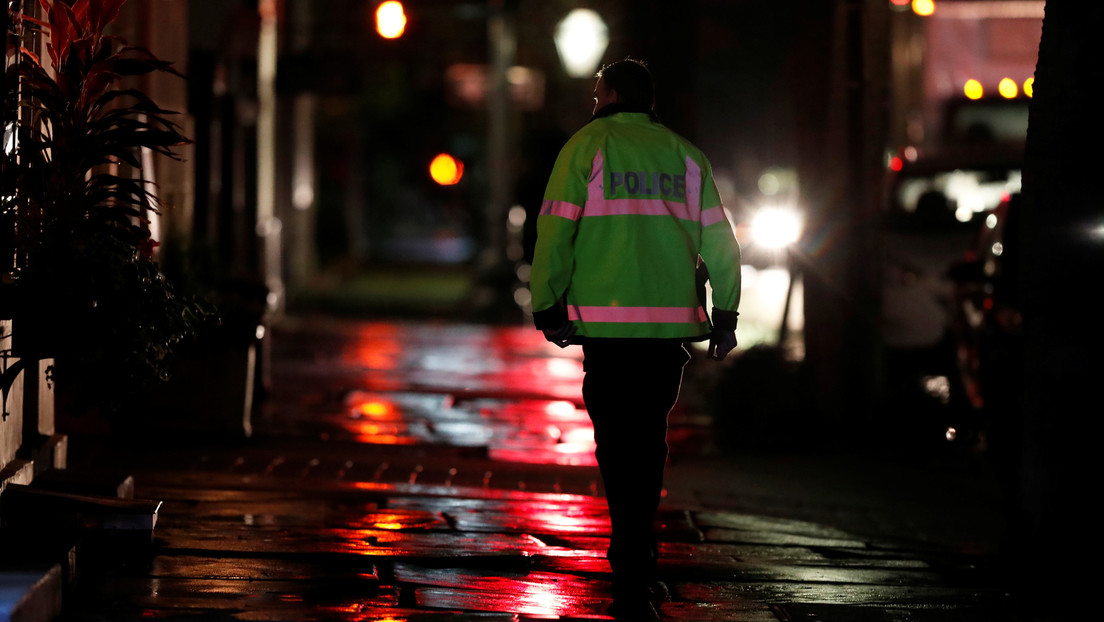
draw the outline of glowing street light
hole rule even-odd
[[[760,210],[754,215],[750,224],[751,234],[756,243],[770,249],[782,249],[793,245],[800,239],[803,225],[800,213],[796,209],[780,207],[767,207]]]
[[[915,14],[926,17],[934,14],[935,10],[935,0],[912,0],[912,8]]]
[[[594,77],[609,42],[609,33],[607,25],[595,11],[587,9],[575,9],[568,14],[557,26],[554,36],[554,41],[562,63],[569,76],[579,78]]]
[[[1018,87],[1017,82],[1005,76],[998,84],[998,91],[1001,96],[1008,99],[1015,98],[1018,94]]]
[[[394,0],[390,0],[379,5],[375,13],[376,29],[379,35],[387,39],[395,39],[401,37],[405,30],[407,20],[402,3]]]
[[[980,99],[984,93],[984,89],[981,83],[975,79],[970,79],[965,83],[963,88],[965,96],[969,99],[974,100]]]

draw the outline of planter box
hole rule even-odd
[[[24,373],[19,370],[20,359],[6,355],[0,358],[0,410],[0,469],[14,459],[22,441],[23,433],[23,397]],[[0,350],[10,354],[11,320],[0,320]]]
[[[220,339],[182,353],[174,365],[170,380],[148,400],[146,413],[137,413],[136,428],[165,434],[195,436],[213,436],[225,438],[249,438],[252,434],[252,418],[258,369],[258,359],[263,340],[255,337],[251,340],[237,339]]]

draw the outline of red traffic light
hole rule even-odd
[[[446,153],[440,153],[430,163],[429,170],[431,178],[437,183],[441,185],[454,185],[460,182],[463,175],[463,162]]]

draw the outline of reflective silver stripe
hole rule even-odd
[[[568,310],[568,318],[573,321],[579,320],[591,322],[628,323],[695,323],[704,322],[708,319],[703,307],[634,307],[612,306],[589,306],[569,305]]]
[[[570,220],[577,221],[583,213],[583,208],[565,201],[549,200],[542,203],[541,215],[549,215],[562,217]]]
[[[584,217],[627,215],[672,216],[682,219],[692,219],[688,206],[684,203],[670,202],[659,199],[609,199],[600,201],[593,205],[588,202],[587,208]]]
[[[723,206],[717,206],[703,211],[701,218],[701,223],[704,228],[717,223],[725,221],[726,217]]]
[[[599,149],[592,161],[592,168],[590,176],[588,180],[588,190],[587,207],[594,203],[603,201],[605,199],[604,184],[604,158],[601,150]]]
[[[700,220],[702,207],[701,198],[701,170],[697,163],[688,155],[686,158],[686,192],[685,190],[686,201],[691,219],[696,221]]]

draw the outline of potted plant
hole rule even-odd
[[[8,273],[4,307],[13,318],[13,347],[23,358],[54,358],[53,379],[74,412],[99,411],[109,415],[124,412],[133,400],[165,380],[173,350],[215,315],[201,297],[180,295],[166,279],[155,260],[148,216],[161,208],[142,166],[144,149],[176,159],[175,148],[188,142],[170,117],[175,113],[161,108],[145,93],[126,84],[128,78],[154,72],[176,73],[171,64],[104,31],[116,19],[125,0],[38,0],[44,17],[16,16],[17,26],[49,37],[47,60],[24,48],[6,81],[10,97],[17,98],[22,115],[10,149],[5,149],[3,210],[14,227],[15,268]]]

